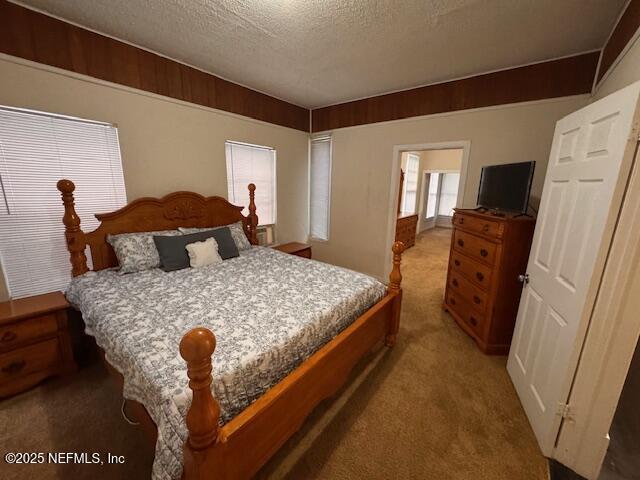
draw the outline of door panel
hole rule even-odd
[[[544,455],[551,455],[561,420],[558,406],[566,401],[602,272],[630,166],[636,139],[631,137],[640,87],[640,83],[628,87],[563,118],[556,126],[528,267],[529,283],[523,290],[507,367]]]

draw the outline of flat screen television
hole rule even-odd
[[[516,212],[524,214],[527,212],[530,192],[535,166],[535,161],[525,162],[482,167],[477,203],[478,207],[499,211]]]

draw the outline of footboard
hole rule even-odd
[[[397,242],[393,246],[394,260],[387,295],[361,316],[357,320],[241,413],[220,429],[218,425],[220,409],[211,392],[211,359],[216,343],[214,333],[204,328],[197,328],[187,333],[182,340],[179,350],[188,367],[189,384],[193,392],[193,400],[187,416],[189,436],[184,448],[184,461],[183,480],[244,479],[253,476],[299,427],[319,402],[335,393],[345,382],[356,363],[377,343],[384,339],[386,346],[393,346],[398,330],[402,296],[400,266],[403,243]]]

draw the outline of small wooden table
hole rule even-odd
[[[28,389],[48,377],[71,372],[76,369],[68,326],[67,311],[69,305],[61,291],[0,303],[0,397],[10,396]]]
[[[306,258],[312,258],[311,245],[303,243],[297,242],[290,242],[276,246],[273,247],[273,248],[282,252]]]

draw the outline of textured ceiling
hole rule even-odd
[[[388,92],[601,48],[626,1],[621,0],[264,0],[27,0],[20,3],[139,46],[302,106],[316,107]]]

